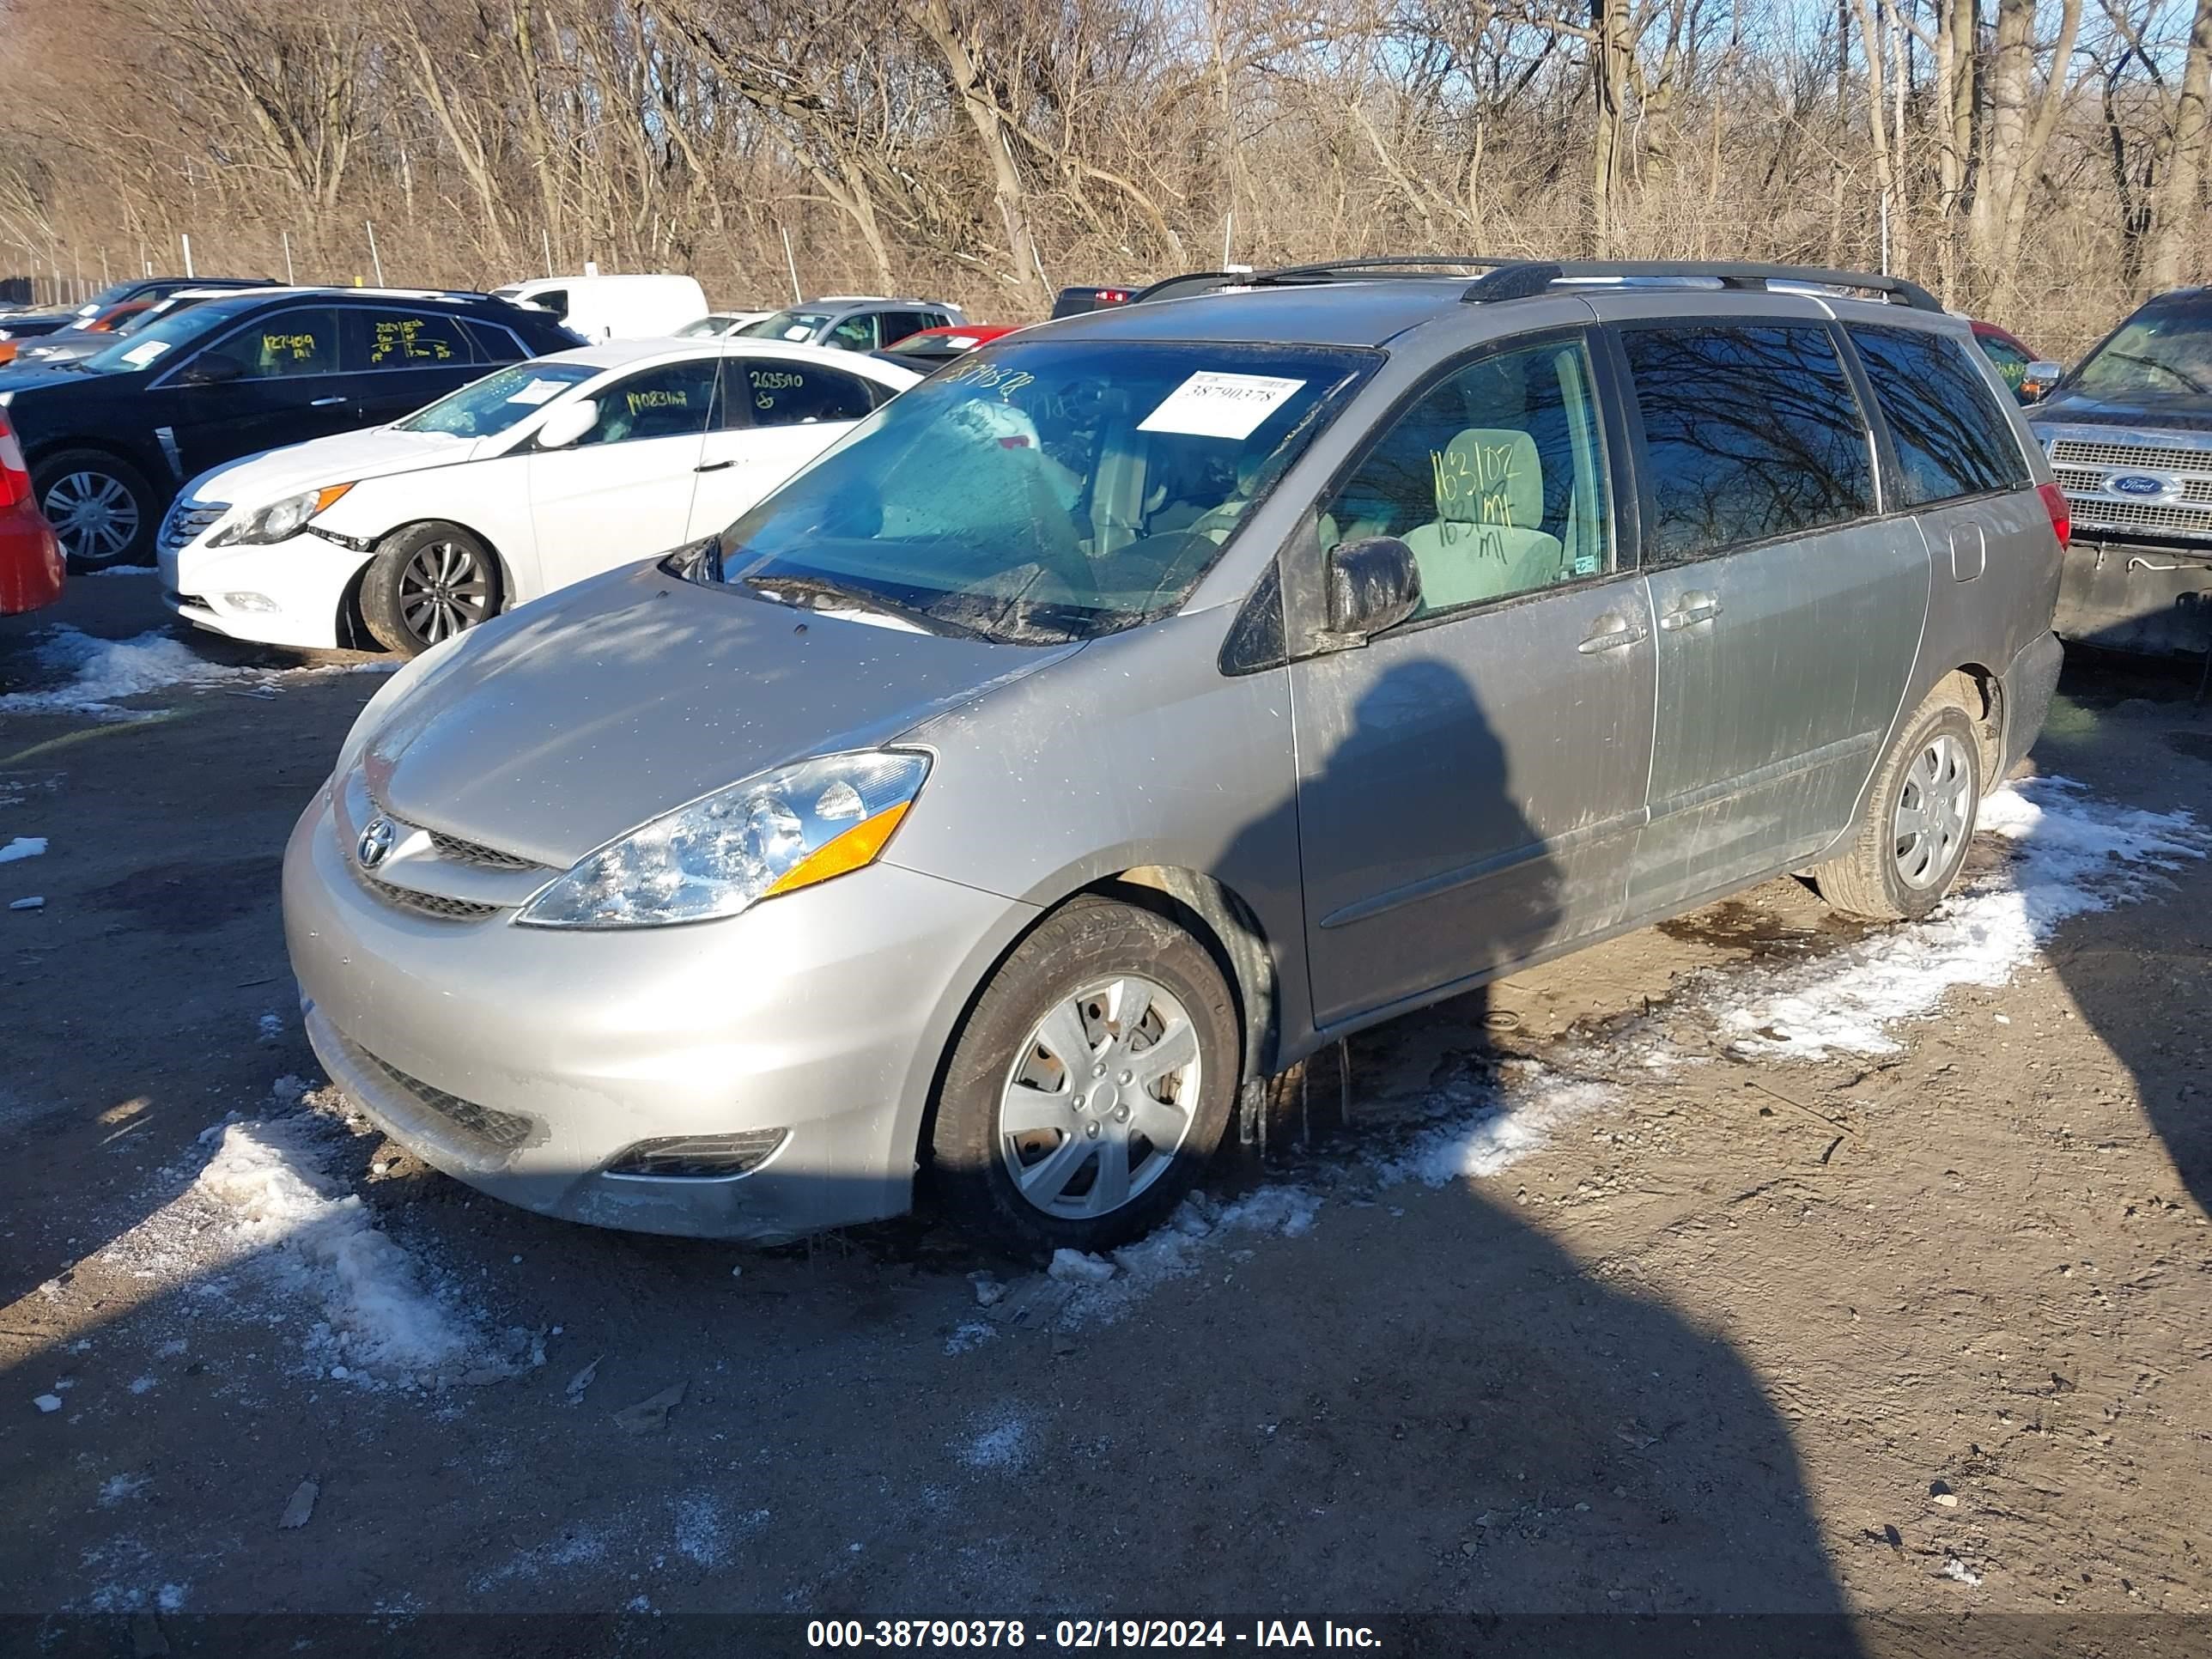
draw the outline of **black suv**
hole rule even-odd
[[[205,470],[257,452],[394,420],[502,364],[571,349],[583,343],[550,315],[483,295],[293,289],[254,290],[204,301],[161,319],[88,359],[55,367],[0,370],[0,403],[23,441],[39,501],[75,564],[85,568],[149,559],[162,512],[184,483]]]

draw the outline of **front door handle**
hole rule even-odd
[[[735,465],[735,459],[709,463],[703,463],[695,467],[695,471],[700,473],[715,472]]]
[[[339,405],[346,402],[347,398],[343,396],[331,396],[313,400],[309,406],[313,408],[324,408]]]
[[[1712,619],[1721,614],[1722,607],[1717,597],[1708,592],[1687,592],[1681,595],[1680,604],[1661,618],[1661,627],[1669,631],[1676,631]]]
[[[1577,650],[1584,655],[1632,646],[1648,637],[1646,630],[1620,614],[1607,612],[1598,617],[1593,631],[1578,644]]]

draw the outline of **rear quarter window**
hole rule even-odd
[[[1861,325],[1847,330],[1866,371],[1897,456],[1901,505],[1919,507],[1950,499],[2027,486],[2032,477],[2008,417],[1964,343],[1950,337],[1920,331]]]
[[[1644,538],[1646,559],[1667,564],[1705,556],[1735,545],[1792,535],[1870,515],[1876,505],[1869,431],[1832,335],[1820,325],[1746,323],[1738,325],[1631,326],[1620,331],[1644,428],[1645,472],[1653,512]]]

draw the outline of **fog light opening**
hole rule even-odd
[[[657,1138],[635,1143],[617,1155],[605,1172],[614,1176],[706,1179],[727,1178],[747,1175],[764,1164],[788,1138],[787,1129],[774,1128],[724,1133]]]

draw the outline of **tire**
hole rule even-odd
[[[1984,753],[1975,722],[1947,684],[1918,708],[1883,762],[1859,826],[1844,851],[1810,872],[1823,900],[1840,913],[1872,921],[1919,920],[1937,907],[1955,884],[1974,831],[1983,787]]]
[[[431,521],[406,526],[385,538],[367,569],[360,590],[361,612],[370,633],[386,650],[411,658],[448,637],[497,615],[503,597],[499,562],[492,550],[474,533],[448,522]]]
[[[161,500],[142,472],[127,462],[102,450],[71,449],[41,458],[33,469],[33,494],[61,542],[71,568],[82,571],[150,562],[161,511]]]
[[[1105,1249],[1139,1237],[1163,1221],[1202,1174],[1227,1126],[1241,1069],[1240,1028],[1228,987],[1211,953],[1190,934],[1152,912],[1102,898],[1081,898],[1046,919],[1001,963],[968,1017],[955,1043],[939,1094],[928,1178],[934,1206],[955,1224],[1025,1255]],[[1145,1054],[1171,1044],[1167,1069],[1147,1079]],[[1131,1031],[1117,1006],[1140,994],[1147,1000]],[[1065,1064],[1058,1053],[1081,1042],[1090,1063]],[[1116,1167],[1126,1179],[1125,1198],[1111,1202]],[[1018,1107],[1021,1121],[1009,1127],[1008,1105]]]

